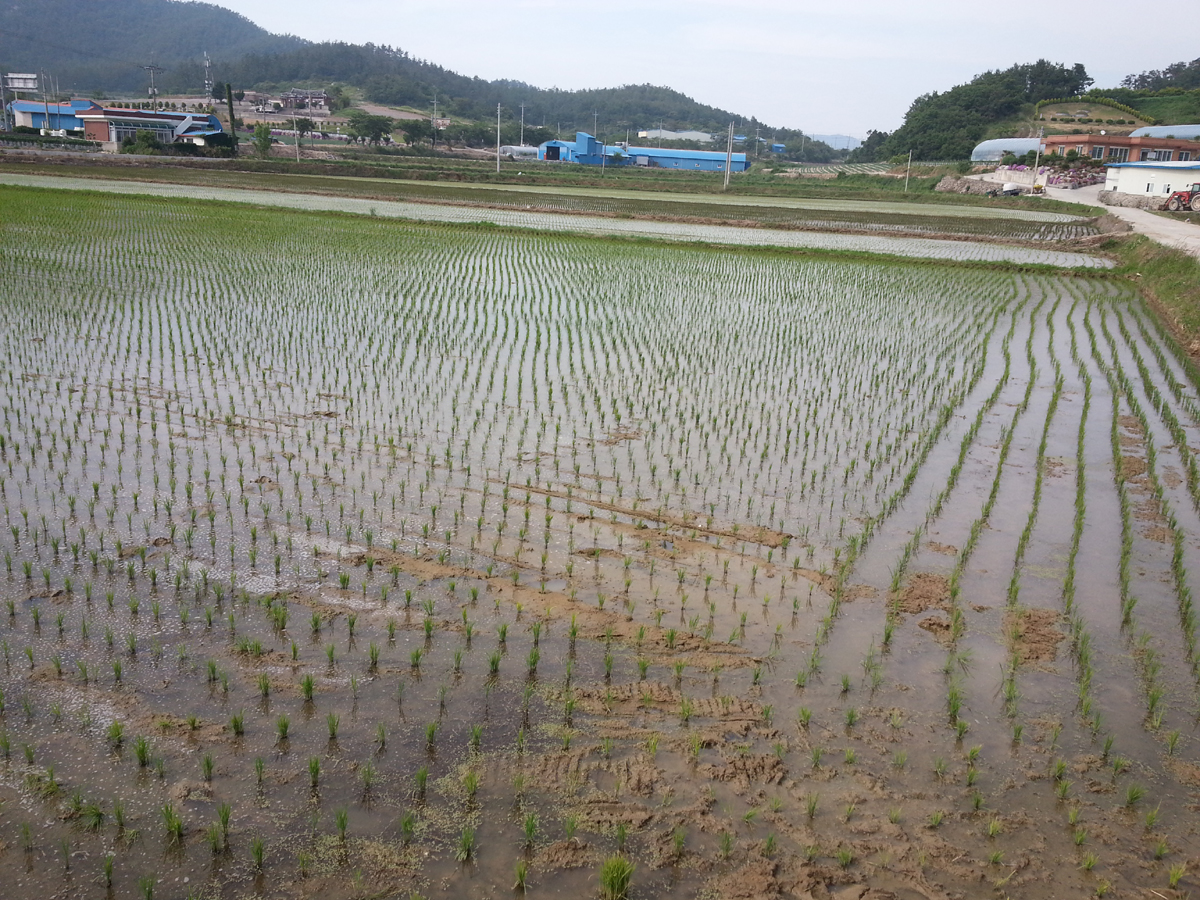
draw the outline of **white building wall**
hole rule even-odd
[[[1193,183],[1200,182],[1200,168],[1190,164],[1179,165],[1161,164],[1123,167],[1109,167],[1106,172],[1106,180],[1104,189],[1129,194],[1160,197],[1165,200],[1173,191],[1180,190]]]

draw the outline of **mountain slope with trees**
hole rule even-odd
[[[169,70],[164,74],[170,83],[188,82],[198,90],[203,84],[203,53],[218,61],[234,60],[250,53],[279,53],[304,46],[307,42],[292,36],[271,34],[242,15],[211,3],[176,0],[0,0],[0,64],[4,71],[51,72],[63,91],[143,92],[149,78],[140,66],[156,64]]]
[[[749,138],[758,130],[764,140],[787,145],[786,157],[817,163],[841,156],[825,144],[806,139],[800,130],[771,128],[757,121],[699,102],[669,87],[636,85],[575,91],[540,88],[513,80],[490,81],[463,75],[390,46],[333,42],[314,43],[292,36],[271,34],[243,16],[213,4],[180,0],[0,0],[0,69],[7,71],[46,71],[55,76],[63,94],[143,94],[150,83],[142,66],[154,63],[164,68],[156,83],[164,93],[198,93],[204,86],[203,54],[207,51],[214,62],[212,73],[218,84],[229,82],[237,89],[277,91],[293,87],[327,88],[337,85],[357,88],[366,99],[382,104],[430,110],[436,97],[439,112],[463,121],[493,122],[499,103],[509,121],[524,103],[526,123],[569,135],[578,130],[598,130],[607,140],[624,140],[626,133],[655,127],[723,133],[732,119]]]
[[[1039,60],[1031,64],[1018,64],[1004,70],[988,71],[943,93],[934,92],[917,97],[909,108],[902,126],[890,134],[872,132],[865,144],[850,157],[864,161],[886,160],[894,156],[905,155],[911,150],[915,160],[965,160],[994,124],[1017,116],[1041,100],[1074,96],[1083,92],[1093,83],[1082,63],[1071,66]]]

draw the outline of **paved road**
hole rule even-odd
[[[1139,209],[1102,205],[1098,198],[1102,185],[1094,185],[1073,190],[1048,186],[1046,192],[1051,199],[1094,205],[1129,223],[1133,230],[1167,246],[1182,250],[1195,257],[1200,258],[1200,214],[1170,218]],[[1002,173],[1000,177],[983,176],[984,180],[1003,181]]]
[[[1135,231],[1165,245],[1182,250],[1200,259],[1200,214],[1169,218],[1144,210],[1114,206],[1105,206],[1099,202],[1098,196],[1101,184],[1073,190],[1050,187],[1046,190],[1050,198],[1099,205],[1113,215],[1129,223]]]

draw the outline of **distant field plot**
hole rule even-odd
[[[540,191],[533,202],[497,207],[370,199],[359,197],[178,184],[37,176],[0,173],[0,183],[62,189],[84,189],[107,193],[218,200],[312,211],[333,211],[434,222],[497,225],[513,228],[686,242],[799,249],[804,248],[884,254],[906,257],[1093,268],[1112,267],[1111,261],[1093,255],[1036,246],[1017,246],[993,242],[819,231],[783,230],[727,224],[701,224],[691,221],[657,221],[641,218],[558,214],[540,210],[536,203],[548,202]],[[1041,212],[1042,219],[1032,228],[1074,228],[1070,218]],[[983,223],[1006,231],[1016,219],[996,216]],[[823,210],[816,216],[840,215],[836,208]],[[957,215],[948,220],[954,224],[964,220]]]
[[[733,251],[137,196],[7,188],[0,197],[0,497],[4,504],[0,582],[0,872],[17,895],[216,897],[508,896],[517,881],[531,896],[597,896],[603,861],[619,854],[634,864],[632,897],[818,896],[855,885],[909,897],[1138,895],[1196,889],[1194,811],[1200,785],[1194,595],[1200,563],[1200,402],[1191,365],[1168,344],[1127,283],[1109,278]]]
[[[871,200],[673,193],[629,190],[627,186],[608,189],[442,182],[377,178],[283,175],[180,168],[137,169],[76,167],[67,170],[88,180],[156,181],[160,183],[318,194],[368,199],[482,206],[506,209],[709,223],[731,223],[764,228],[973,237],[996,241],[1050,242],[1071,240],[1098,234],[1094,221],[1078,216],[1043,210]],[[39,174],[64,175],[49,168]]]

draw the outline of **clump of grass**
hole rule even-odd
[[[465,826],[460,833],[455,852],[455,859],[461,863],[468,862],[473,856],[475,852],[475,829],[469,826]]]
[[[602,862],[599,872],[600,892],[603,900],[627,900],[635,865],[619,853],[608,857]]]

